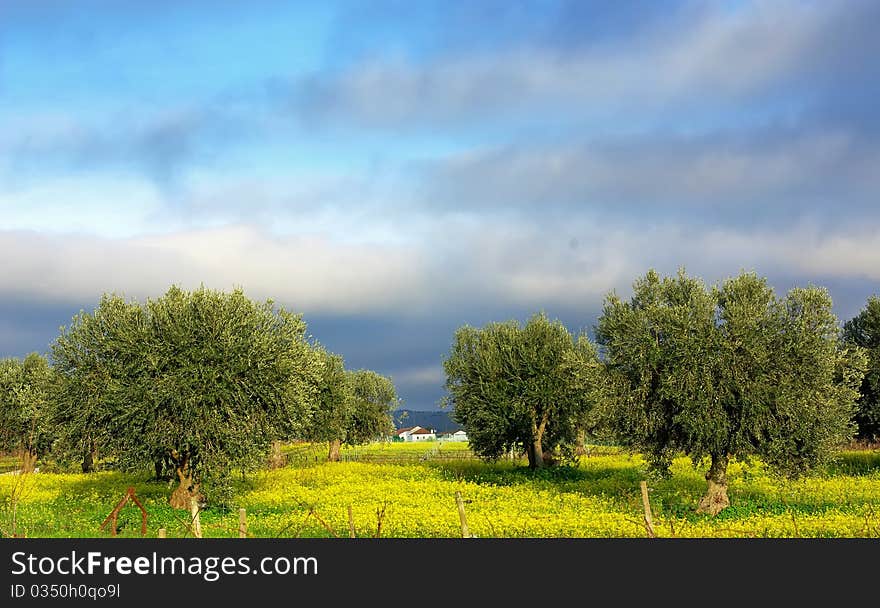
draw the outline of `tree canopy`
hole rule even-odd
[[[857,316],[844,324],[844,339],[849,343],[866,349],[868,360],[868,367],[860,389],[860,395],[855,419],[858,429],[857,435],[861,439],[868,441],[880,441],[880,297],[870,297],[866,306]]]
[[[392,413],[399,401],[395,387],[390,379],[370,370],[362,370],[346,371],[346,378],[352,403],[351,418],[346,435],[346,441],[352,445],[363,444],[388,436],[394,429]]]
[[[561,322],[549,320],[544,314],[537,314],[524,325],[516,321],[489,324],[482,328],[463,326],[456,331],[450,353],[444,361],[446,375],[447,401],[453,408],[453,418],[466,429],[472,449],[483,458],[496,459],[512,448],[526,450],[531,468],[543,467],[545,452],[557,447],[572,448],[576,442],[579,424],[591,405],[590,391],[583,390],[582,378],[577,375],[596,361],[595,349],[585,336],[573,337]]]
[[[784,299],[777,298],[767,282],[753,274],[742,274],[710,289],[681,270],[677,276],[662,278],[654,270],[635,282],[631,299],[627,302],[612,293],[607,297],[596,333],[605,361],[603,396],[596,414],[619,442],[642,450],[656,470],[667,470],[674,455],[681,450],[697,462],[709,457],[708,488],[699,510],[715,514],[728,505],[726,475],[729,457],[761,456],[774,470],[795,476],[826,460],[832,449],[852,435],[851,416],[865,364],[864,354],[858,349],[842,346],[830,296],[825,290],[813,287],[792,289]]]
[[[391,411],[398,401],[395,388],[391,380],[370,370],[345,370],[343,358],[319,349],[319,356],[322,362],[321,373],[318,380],[318,398],[314,401],[309,424],[303,434],[304,438],[317,442],[327,442],[329,446],[328,460],[338,462],[342,444],[359,445],[384,436],[393,430]]]
[[[50,404],[53,385],[53,372],[46,357],[32,352],[22,360],[14,358],[0,359],[0,451],[20,451],[28,455],[22,466],[28,469],[32,467],[37,457],[45,454],[51,446],[54,437],[50,420]]]
[[[339,460],[341,444],[345,441],[353,404],[349,387],[347,383],[343,359],[338,355],[320,349],[316,351],[319,364],[319,372],[316,378],[316,399],[312,402],[308,425],[301,435],[309,441],[330,443],[328,460],[335,461]]]
[[[121,468],[134,469],[163,460],[171,464],[181,483],[171,501],[181,507],[200,489],[217,497],[224,495],[232,470],[252,470],[262,463],[272,439],[300,425],[313,393],[318,368],[306,335],[306,326],[300,316],[275,307],[271,301],[256,304],[240,290],[227,293],[202,288],[189,292],[173,286],[162,297],[140,304],[105,294],[95,312],[78,314],[51,347],[60,382],[56,418],[66,429],[67,438],[82,441],[98,440]]]

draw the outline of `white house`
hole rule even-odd
[[[396,430],[394,436],[406,441],[417,441],[436,440],[436,434],[432,430],[418,426],[414,426],[412,427],[407,427]]]
[[[401,439],[405,441],[409,440],[410,434],[412,431],[421,427],[404,427],[396,430],[393,434],[395,438]]]
[[[445,432],[438,435],[438,439],[444,441],[454,441],[467,442],[468,438],[466,432],[461,429],[456,429]]]
[[[419,441],[436,440],[436,435],[433,430],[420,427],[418,427],[410,433],[410,441]]]

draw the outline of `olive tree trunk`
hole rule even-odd
[[[530,449],[529,460],[529,464],[531,468],[542,468],[544,465],[544,456],[541,438],[535,438]]]
[[[697,511],[697,513],[704,513],[714,516],[716,515],[730,504],[727,492],[727,479],[726,474],[729,460],[729,456],[726,454],[721,455],[713,454],[710,468],[705,477],[708,483],[707,492],[700,501]]]
[[[544,453],[542,443],[543,435],[547,425],[548,417],[545,412],[539,425],[533,419],[532,426],[532,440],[531,445],[527,448],[529,459],[529,467],[534,469],[543,467],[545,463],[544,460]]]
[[[95,471],[95,462],[97,458],[97,447],[95,442],[93,439],[89,439],[87,447],[83,450],[83,457],[81,467],[83,473],[90,473]]]
[[[335,439],[329,442],[329,448],[328,461],[332,462],[336,462],[340,461],[341,440]]]
[[[175,458],[176,467],[175,472],[179,480],[179,486],[172,492],[169,502],[172,507],[178,509],[189,510],[192,503],[192,498],[199,496],[198,484],[194,483],[193,477],[188,464],[188,457],[184,456],[180,461]]]
[[[26,448],[21,451],[20,458],[20,469],[21,473],[31,473],[34,471],[37,458],[37,454],[31,449]]]
[[[281,442],[276,440],[272,442],[268,462],[268,468],[272,470],[278,469],[284,467],[286,464],[286,458],[281,449]]]
[[[575,451],[576,455],[581,456],[587,454],[586,443],[586,433],[584,429],[580,429],[577,431],[576,444]]]

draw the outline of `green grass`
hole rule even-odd
[[[16,455],[0,454],[0,473],[17,470],[19,467],[21,462],[20,458]]]
[[[348,535],[347,506],[352,505],[358,536],[374,536],[382,512],[382,536],[445,537],[460,535],[454,496],[458,490],[465,499],[470,530],[478,536],[540,537],[645,536],[638,482],[647,477],[643,458],[609,449],[598,450],[575,466],[529,471],[519,462],[484,463],[469,457],[466,443],[391,444],[344,449],[343,454],[359,457],[342,463],[327,463],[324,446],[295,445],[284,448],[288,455],[297,455],[285,469],[261,472],[237,483],[237,494],[229,508],[208,507],[200,514],[204,536],[237,536],[238,507],[246,507],[252,536],[279,537]],[[761,463],[732,462],[729,471],[731,506],[715,518],[695,514],[694,508],[705,487],[704,468],[694,468],[687,458],[676,459],[670,479],[648,480],[655,526],[660,536],[794,537],[799,536],[880,537],[880,451],[843,451],[834,464],[812,476],[794,482],[770,476]],[[109,536],[98,527],[131,484],[149,511],[149,536],[163,526],[170,537],[187,536],[188,513],[169,508],[166,500],[173,487],[138,475],[104,472],[90,475],[41,473],[23,477],[24,489],[18,509],[18,524],[32,537],[76,537]],[[140,516],[135,508],[125,508],[120,518],[121,536],[139,536]],[[2,503],[18,476],[0,476],[0,527],[8,528],[9,503]]]

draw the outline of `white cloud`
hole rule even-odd
[[[138,177],[106,175],[97,180],[89,176],[63,177],[42,180],[24,187],[0,190],[0,208],[3,214],[3,230],[32,231],[54,233],[77,233],[108,237],[130,237],[148,230],[161,230],[168,226],[160,221],[160,215],[167,205],[162,196],[150,182]]]
[[[24,232],[0,232],[0,256],[9,261],[0,272],[0,290],[6,293],[62,301],[96,301],[101,293],[113,291],[141,299],[160,295],[173,283],[192,289],[202,283],[211,288],[226,289],[241,286],[253,298],[269,298],[302,312],[365,312],[407,308],[420,301],[427,293],[422,272],[424,252],[378,245],[340,245],[319,236],[272,237],[253,227],[230,226],[219,228],[123,239],[111,239],[66,235],[47,236]]]
[[[644,227],[638,221],[608,225],[570,218],[549,226],[524,220],[473,218],[469,221],[437,219],[428,229],[416,222],[410,225],[415,237],[410,244],[342,243],[321,234],[276,236],[254,226],[239,225],[120,239],[14,231],[0,232],[0,256],[7,261],[0,270],[0,293],[21,298],[65,302],[96,302],[101,293],[113,291],[140,299],[161,295],[173,283],[192,289],[202,283],[211,288],[228,289],[241,285],[255,299],[271,298],[293,310],[313,314],[374,314],[414,316],[463,311],[486,305],[539,309],[596,310],[605,294],[614,289],[626,293],[632,281],[651,267],[670,273],[680,266],[710,282],[747,270],[821,284],[824,278],[880,280],[880,229],[869,221],[855,231],[801,222],[776,230],[749,227],[699,228],[670,223]],[[412,383],[436,380],[437,368],[415,368],[403,373]]]

